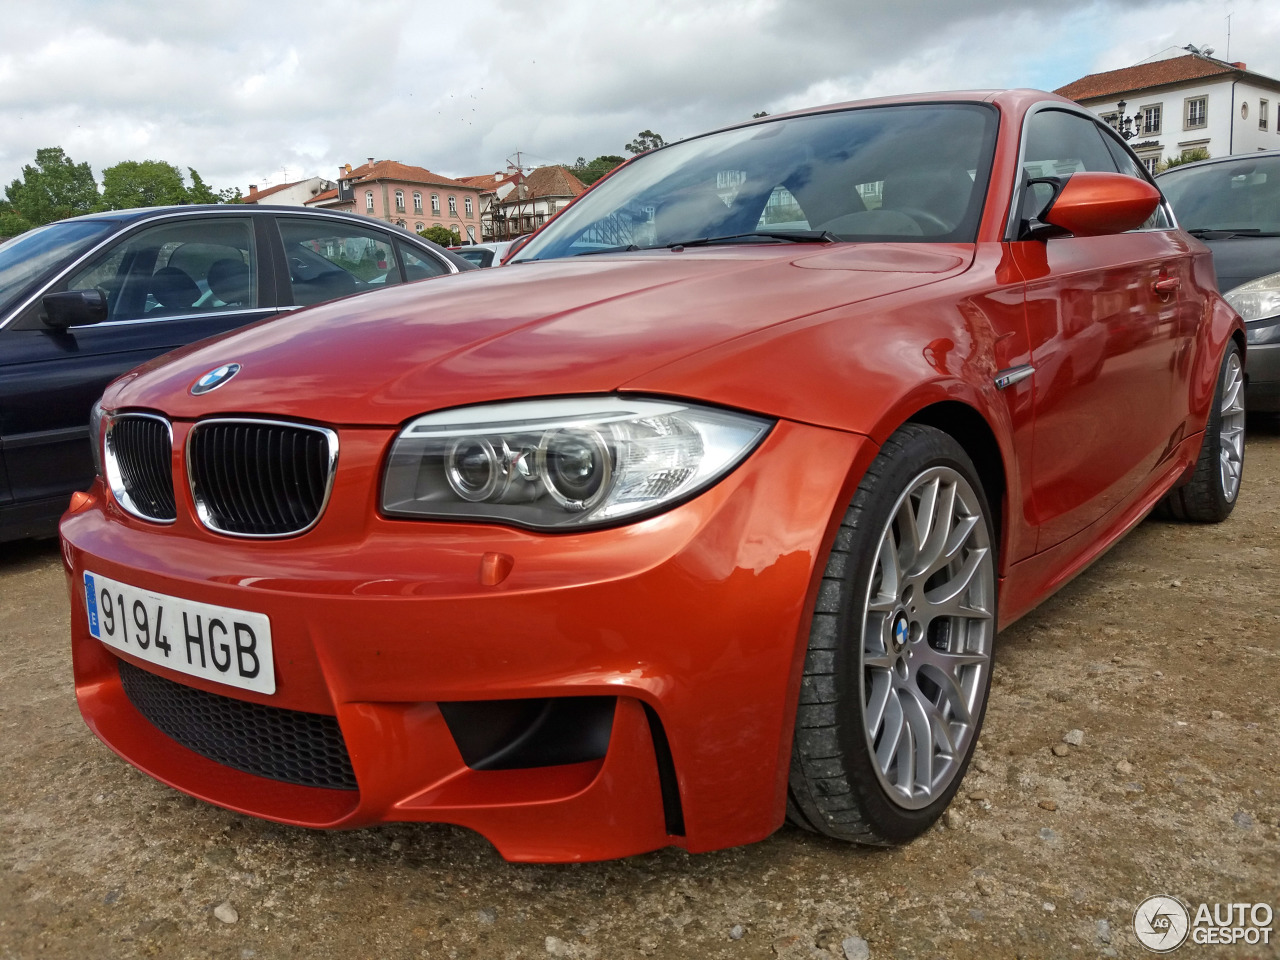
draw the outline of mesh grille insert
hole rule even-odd
[[[222,764],[255,775],[292,784],[354,791],[358,788],[345,743],[335,717],[266,706],[217,695],[168,680],[121,660],[118,667],[126,695],[141,714],[163,733],[194,752]]]
[[[108,437],[108,455],[113,458],[119,475],[117,498],[132,511],[145,518],[165,522],[175,520],[176,514],[171,462],[172,446],[168,423],[157,417],[125,414],[112,421]]]
[[[305,531],[317,521],[329,494],[338,440],[331,430],[304,425],[251,420],[202,421],[194,426],[187,441],[188,466],[193,494],[202,523],[218,532],[260,537],[285,536]]]

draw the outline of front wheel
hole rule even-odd
[[[1220,368],[1214,397],[1192,479],[1185,485],[1170,492],[1161,503],[1159,513],[1173,519],[1201,522],[1221,522],[1230,515],[1238,497],[1243,475],[1245,424],[1245,383],[1239,345],[1230,340]]]
[[[795,730],[789,788],[788,816],[796,824],[836,838],[880,845],[905,842],[927,829],[941,814],[957,790],[974,749],[984,715],[991,676],[997,600],[996,553],[990,511],[974,466],[961,446],[946,433],[924,425],[907,424],[887,441],[864,477],[846,513],[826,565],[811,629]]]

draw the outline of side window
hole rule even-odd
[[[248,218],[184,219],[141,230],[109,250],[66,282],[65,290],[99,289],[106,297],[108,306],[107,322],[149,319],[257,308],[259,304],[252,224]]]
[[[445,265],[430,255],[418,251],[406,244],[397,244],[404,266],[407,281],[412,282],[446,274],[450,271]]]
[[[278,224],[286,255],[294,304],[309,305],[362,291],[380,289],[400,282],[400,274],[392,239],[381,232],[337,221],[279,218]]]
[[[1115,173],[1120,171],[1095,122],[1088,118],[1061,110],[1044,110],[1033,115],[1028,123],[1023,161],[1023,172],[1026,179],[1063,176],[1082,171]],[[1042,213],[1053,195],[1053,188],[1047,184],[1032,184],[1024,193],[1021,216],[1025,219],[1037,218]]]

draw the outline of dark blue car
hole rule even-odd
[[[355,293],[473,269],[471,264],[420,237],[364,217],[299,208],[227,205],[156,208],[111,212],[61,221],[31,231],[0,245],[0,541],[52,534],[72,492],[87,487],[94,476],[87,427],[92,406],[110,381],[142,362],[180,346],[286,311]]]

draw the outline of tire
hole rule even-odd
[[[1199,522],[1221,522],[1230,515],[1237,501],[1243,474],[1245,419],[1243,367],[1238,346],[1233,339],[1228,345],[1220,369],[1201,448],[1191,480],[1168,494],[1158,507],[1157,514],[1170,519]]]
[[[891,436],[865,475],[845,515],[827,561],[812,622],[796,720],[788,793],[788,818],[797,825],[837,839],[877,845],[902,844],[923,832],[938,819],[959,787],[977,740],[989,693],[996,622],[996,548],[990,511],[974,466],[960,445],[946,433],[929,426],[908,423]]]

